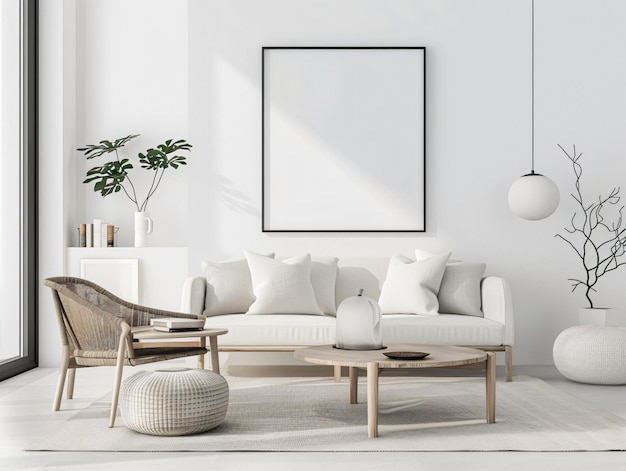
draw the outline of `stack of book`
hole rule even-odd
[[[150,320],[150,324],[154,327],[155,330],[167,332],[179,332],[201,330],[204,328],[204,319],[178,318],[155,318]]]
[[[116,228],[112,225],[107,223],[100,219],[94,219],[93,223],[83,223],[79,225],[79,247],[112,247],[116,246]]]

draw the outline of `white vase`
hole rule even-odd
[[[148,246],[149,235],[153,230],[153,222],[150,217],[148,212],[135,212],[134,217],[135,242],[134,245],[136,247],[144,247]]]
[[[617,309],[609,308],[580,308],[578,320],[579,325],[617,326],[623,325],[623,317]]]

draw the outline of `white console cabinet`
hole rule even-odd
[[[83,273],[91,274],[90,279],[120,297],[129,301],[156,308],[176,311],[180,309],[181,292],[184,281],[188,275],[188,249],[180,247],[129,247],[87,248],[69,247],[67,251],[67,276],[81,277],[81,264],[90,268]],[[136,276],[134,273],[133,264],[137,267]]]

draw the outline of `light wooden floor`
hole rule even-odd
[[[476,470],[539,471],[548,470],[589,471],[595,469],[606,471],[626,470],[626,452],[584,453],[527,453],[523,452],[471,453],[291,453],[96,453],[23,452],[24,447],[53,430],[63,421],[101,396],[111,388],[113,370],[108,368],[82,369],[77,377],[75,400],[62,403],[62,411],[55,413],[51,411],[57,373],[53,368],[39,368],[0,383],[0,470],[74,470],[78,471],[123,469],[159,471],[166,470],[201,469],[225,471],[235,470],[258,471],[270,470],[275,471],[336,471],[379,471],[383,469],[434,471],[457,470],[469,471]],[[535,376],[586,401],[626,418],[626,386],[598,386],[577,384],[563,379],[553,367],[516,366],[513,374]]]

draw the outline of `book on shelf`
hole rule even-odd
[[[108,224],[106,227],[106,246],[109,247],[114,247],[115,245],[115,227],[112,225]]]
[[[81,223],[78,228],[79,236],[78,247],[93,247],[97,248],[102,247],[117,247],[117,232],[119,228],[105,222],[101,219],[94,219],[94,223]]]
[[[103,223],[102,219],[94,219],[93,222],[93,247],[102,247],[102,227]]]
[[[151,319],[150,323],[154,328],[156,330],[167,332],[175,332],[201,330],[204,328],[204,319],[179,318],[172,317],[168,318],[159,318]]]
[[[79,247],[86,247],[86,224],[83,223],[79,225]]]
[[[92,247],[94,246],[93,237],[93,224],[89,223],[87,223],[86,225],[85,223],[86,229],[86,242],[85,247]]]
[[[106,247],[108,246],[107,241],[107,229],[108,225],[107,223],[103,221],[101,225],[100,247]]]

